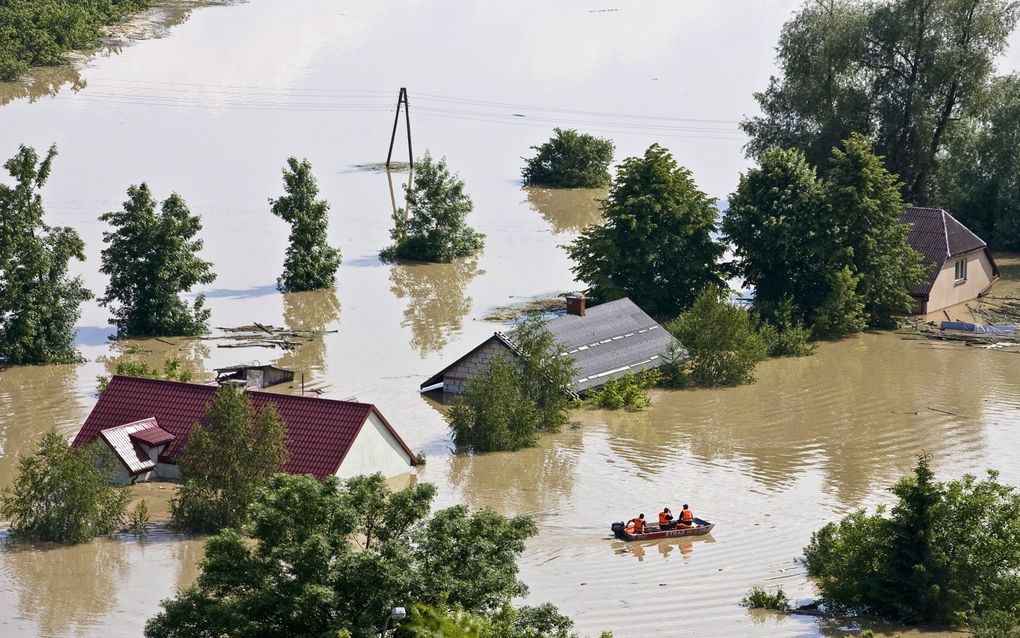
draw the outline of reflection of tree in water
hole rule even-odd
[[[284,310],[283,314],[286,327],[292,330],[314,332],[334,329],[333,324],[338,320],[341,309],[341,305],[333,288],[314,291],[285,293],[283,297]],[[295,350],[286,352],[275,362],[276,365],[293,370],[299,374],[303,372],[314,373],[321,373],[325,371],[326,347],[324,336],[315,336]]]
[[[77,629],[97,626],[100,620],[112,610],[116,603],[129,569],[124,540],[100,539],[93,542],[76,545],[28,545],[14,542],[0,544],[0,569],[6,588],[18,592],[18,615],[36,620],[41,635],[64,636],[78,633]],[[9,617],[15,616],[14,610],[9,610]]]
[[[120,362],[127,361],[143,363],[162,372],[166,360],[172,357],[177,358],[181,363],[181,368],[191,374],[192,382],[204,382],[212,379],[211,371],[206,370],[205,363],[211,354],[208,345],[202,339],[172,338],[119,340],[111,343],[109,354],[98,357],[97,361],[104,365],[107,376],[113,375]]]
[[[524,188],[528,202],[534,210],[538,211],[551,226],[555,234],[580,231],[588,225],[601,223],[603,219],[602,214],[602,202],[607,196],[607,189],[553,189],[533,187]]]
[[[502,513],[557,514],[561,506],[568,500],[573,489],[577,460],[582,448],[581,431],[568,431],[558,435],[547,435],[540,438],[539,446],[513,452],[476,454],[458,453],[450,461],[450,481],[460,490],[471,508],[490,507]]]
[[[23,366],[0,368],[0,486],[9,485],[14,479],[18,459],[35,451],[43,434],[53,429],[68,437],[76,433],[87,413],[91,400],[87,401],[88,406],[80,404],[75,386],[76,376],[76,365],[53,365],[49,366]]]
[[[36,68],[31,70],[30,74],[24,79],[16,81],[0,81],[0,105],[5,105],[18,99],[26,99],[30,102],[34,102],[41,98],[55,96],[65,87],[75,92],[81,90],[87,86],[87,82],[81,77],[79,71],[68,64],[67,66]]]
[[[466,296],[466,286],[472,279],[485,272],[478,269],[477,261],[473,258],[457,260],[449,264],[429,264],[406,262],[394,264],[390,270],[391,291],[400,299],[409,298],[401,327],[410,327],[412,333],[411,344],[423,357],[427,354],[441,351],[453,336],[461,330],[463,319],[471,309],[472,299]]]

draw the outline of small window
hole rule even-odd
[[[961,282],[966,280],[967,276],[966,272],[967,268],[967,259],[961,259],[955,261],[955,278],[956,282]]]

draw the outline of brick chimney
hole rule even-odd
[[[566,311],[568,315],[573,315],[584,318],[586,310],[586,299],[584,295],[572,295],[566,297]]]

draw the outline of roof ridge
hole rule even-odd
[[[943,209],[938,209],[941,215],[942,226],[943,230],[943,237],[945,244],[945,253],[947,257],[951,256],[951,252],[949,247],[949,243],[948,230],[945,217],[948,213]]]

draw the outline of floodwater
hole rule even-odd
[[[535,516],[541,529],[520,562],[531,603],[551,602],[576,619],[581,632],[669,632],[672,627],[707,636],[836,635],[843,630],[810,619],[748,613],[737,604],[752,584],[781,585],[799,601],[814,595],[797,557],[814,529],[857,508],[890,502],[886,487],[911,468],[916,454],[930,450],[942,477],[998,467],[1004,480],[1019,485],[1020,383],[1015,354],[873,334],[822,345],[813,357],[764,362],[754,385],[734,389],[655,393],[651,408],[638,414],[577,410],[573,426],[515,454],[453,455],[440,407],[417,394],[419,383],[501,326],[483,319],[492,309],[577,288],[562,246],[600,216],[596,202],[606,191],[552,191],[520,187],[520,160],[556,126],[576,127],[613,137],[619,160],[658,142],[670,148],[708,194],[724,199],[745,167],[736,120],[755,108],[750,94],[768,82],[774,39],[796,0],[591,5],[580,1],[488,3],[304,0],[253,0],[247,3],[198,8],[161,36],[111,51],[74,69],[47,70],[37,92],[10,85],[0,116],[0,155],[13,156],[18,143],[61,149],[45,194],[49,223],[75,226],[87,243],[87,261],[76,268],[97,294],[106,284],[98,270],[103,228],[98,216],[121,205],[128,185],[147,180],[160,199],[177,190],[204,219],[205,256],[215,263],[218,280],[206,289],[214,327],[258,323],[335,331],[294,351],[220,348],[222,341],[174,339],[108,344],[107,311],[90,302],[80,321],[81,365],[0,370],[0,485],[11,483],[18,461],[50,427],[72,436],[95,401],[95,376],[109,373],[121,356],[157,363],[169,353],[181,357],[198,380],[209,380],[215,367],[254,360],[289,366],[325,396],[374,402],[428,461],[417,477],[439,486],[438,506],[461,502]],[[114,538],[74,547],[4,545],[0,551],[0,636],[137,636],[162,599],[194,578],[202,540],[158,532],[144,539]],[[450,265],[382,264],[376,254],[389,242],[391,196],[386,173],[360,168],[384,159],[400,86],[409,87],[415,150],[446,156],[476,203],[470,222],[488,237],[483,255]],[[336,291],[283,295],[274,290],[286,247],[287,227],[269,213],[267,200],[281,191],[280,170],[289,154],[309,158],[331,210],[330,238],[345,255]],[[710,538],[626,546],[608,539],[609,522],[687,503],[718,526]],[[135,495],[165,501],[166,485],[153,485]],[[1006,277],[1020,281],[1020,261],[1003,259]],[[1001,66],[1016,68],[1016,46]],[[406,153],[401,130],[394,156]]]

